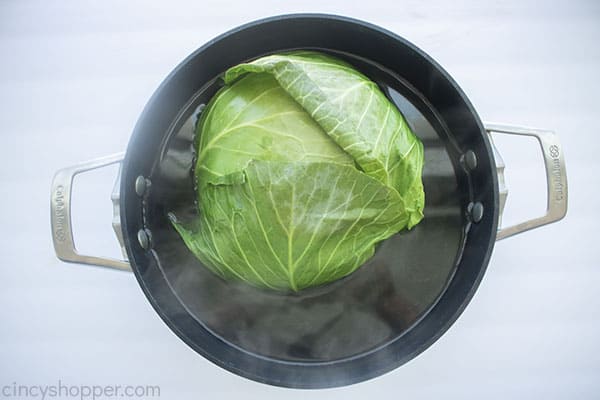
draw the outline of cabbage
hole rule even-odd
[[[224,86],[211,100],[203,111],[197,124],[195,176],[198,200],[198,215],[195,221],[185,224],[172,217],[172,223],[190,250],[208,268],[223,278],[240,280],[259,287],[288,291],[296,291],[334,281],[351,273],[372,257],[377,243],[404,229],[410,229],[423,218],[424,195],[421,177],[423,162],[423,145],[411,131],[402,115],[374,83],[347,63],[331,56],[311,51],[297,51],[262,58],[233,67],[224,74]]]

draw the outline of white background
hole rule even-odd
[[[0,188],[0,384],[55,384],[59,379],[71,385],[159,384],[164,399],[301,399],[308,395],[316,399],[523,398],[597,398],[600,394],[600,275],[598,154],[600,141],[600,3],[593,1],[536,2],[423,1],[267,1],[228,1],[152,2],[140,1],[0,2]],[[54,257],[49,226],[49,189],[53,172],[62,167],[125,149],[133,125],[149,97],[169,71],[197,47],[226,30],[261,17],[299,11],[329,12],[367,20],[402,35],[430,54],[457,80],[484,120],[551,128],[559,133],[566,153],[570,193],[568,217],[563,221],[498,243],[485,277],[471,304],[449,332],[417,359],[387,375],[351,387],[309,392],[271,387],[243,379],[218,368],[194,353],[165,326],[149,305],[131,274],[60,262]],[[76,234],[80,249],[97,254],[119,254],[110,230],[111,208],[109,197],[115,169],[78,178],[75,194]],[[506,219],[515,221],[538,214],[544,210],[543,169],[535,145],[525,139],[501,139],[511,193]]]

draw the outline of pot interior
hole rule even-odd
[[[169,222],[167,214],[173,211],[182,222],[195,216],[195,196],[193,184],[193,151],[194,127],[201,104],[207,103],[221,85],[218,77],[207,83],[191,97],[165,134],[161,147],[155,150],[159,154],[147,154],[156,160],[150,175],[151,188],[143,206],[144,226],[152,232],[153,255],[170,289],[191,316],[222,341],[234,347],[261,357],[296,363],[321,363],[350,358],[382,347],[408,332],[434,306],[449,284],[460,260],[469,224],[464,211],[471,198],[468,173],[459,162],[460,153],[451,134],[428,101],[406,82],[390,71],[372,62],[354,55],[321,48],[313,48],[345,59],[375,81],[404,115],[414,132],[425,144],[425,160],[423,176],[426,204],[423,221],[410,231],[401,232],[380,244],[374,257],[348,277],[328,285],[291,294],[287,294],[254,288],[244,283],[226,282],[205,268],[186,247]]]

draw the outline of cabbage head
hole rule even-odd
[[[213,97],[200,116],[196,130],[196,153],[195,176],[198,202],[196,222],[183,224],[171,215],[172,223],[190,250],[208,268],[225,279],[240,280],[259,287],[285,291],[296,291],[334,281],[351,273],[373,256],[376,244],[402,230],[411,228],[423,218],[424,194],[421,176],[424,159],[422,143],[412,132],[399,110],[389,101],[376,84],[347,63],[329,55],[311,51],[297,51],[265,57],[230,68],[224,75],[225,86]]]

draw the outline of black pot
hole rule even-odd
[[[485,127],[461,89],[435,61],[402,37],[361,21],[330,15],[287,15],[256,21],[221,35],[190,55],[163,82],[148,103],[135,128],[126,153],[59,170],[52,186],[52,225],[56,255],[63,260],[132,270],[148,299],[166,324],[195,351],[222,367],[247,378],[274,385],[299,388],[320,388],[346,385],[372,378],[398,367],[423,351],[442,335],[466,307],[483,276],[496,239],[560,219],[566,214],[567,190],[562,150],[551,132],[494,125]],[[233,65],[264,55],[299,48],[316,49],[344,58],[379,84],[404,115],[425,146],[424,184],[426,195],[425,219],[413,230],[395,235],[379,247],[374,258],[350,276],[332,284],[290,296],[225,282],[198,264],[168,222],[167,213],[176,209],[180,214],[193,207],[194,192],[191,178],[193,126],[198,106],[207,102],[219,87],[219,75]],[[113,195],[117,213],[115,229],[122,241],[128,262],[79,255],[74,248],[69,214],[71,183],[75,174],[122,160],[120,187]],[[499,217],[506,194],[502,176],[503,162],[494,152],[488,131],[530,135],[539,138],[548,174],[548,213],[544,217],[498,231]]]

